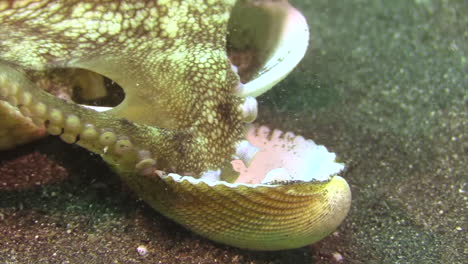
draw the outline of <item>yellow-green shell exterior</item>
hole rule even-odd
[[[320,181],[303,182],[297,181],[274,184],[238,184],[223,182],[209,182],[199,179],[206,172],[226,170],[238,150],[238,144],[245,139],[246,124],[253,120],[257,111],[255,99],[242,93],[239,77],[233,68],[226,53],[226,38],[230,13],[236,4],[259,7],[273,3],[288,3],[284,1],[215,0],[165,1],[62,1],[37,0],[33,1],[15,1],[0,3],[0,150],[8,149],[43,136],[47,133],[58,136],[67,143],[75,143],[102,156],[135,192],[158,211],[193,231],[214,241],[238,247],[259,250],[276,250],[300,247],[314,242],[333,232],[346,216],[350,206],[351,196],[349,187],[343,178],[335,175]],[[103,75],[120,84],[125,93],[125,101],[108,112],[100,112],[60,99],[45,92],[39,83],[32,83],[27,72],[69,67],[83,69]]]
[[[193,231],[212,240],[237,247],[258,250],[275,250],[296,248],[311,244],[325,237],[335,230],[345,217],[349,209],[351,195],[349,187],[345,180],[337,175],[329,181],[324,183],[294,183],[286,185],[272,186],[265,186],[239,185],[234,188],[224,184],[219,184],[211,186],[203,182],[194,183],[188,180],[176,181],[170,177],[159,178],[155,177],[136,181],[131,177],[121,174],[126,182],[147,202],[158,211]]]

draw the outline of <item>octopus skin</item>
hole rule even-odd
[[[257,117],[256,97],[244,95],[242,83],[226,52],[229,19],[236,5],[269,5],[271,1],[196,0],[184,1],[76,1],[24,0],[0,2],[0,150],[10,149],[48,134],[58,136],[65,142],[78,145],[100,155],[133,190],[158,211],[193,231],[218,242],[238,247],[260,250],[275,250],[300,247],[321,239],[336,229],[348,213],[351,197],[349,187],[344,179],[336,175],[344,167],[334,161],[334,154],[302,137],[249,124]],[[126,98],[113,108],[101,110],[57,97],[47,92],[31,76],[31,72],[44,73],[43,78],[48,79],[46,72],[55,69],[78,69],[111,79],[123,89]],[[102,85],[92,85],[85,90],[91,98],[104,93]],[[308,176],[313,169],[319,171],[320,178]],[[313,155],[323,157],[323,161],[312,161]],[[90,78],[78,76],[84,82]]]

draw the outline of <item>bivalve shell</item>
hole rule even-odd
[[[233,246],[257,250],[275,250],[295,248],[313,243],[323,238],[335,230],[347,215],[351,200],[351,192],[347,183],[341,176],[331,175],[324,180],[277,182],[262,184],[228,183],[222,181],[210,182],[188,176],[181,176],[176,174],[145,176],[120,172],[124,180],[147,202],[158,211],[193,231],[212,240]],[[308,143],[308,147],[316,148],[318,146],[300,137],[294,138],[286,138],[289,134],[285,134],[281,147],[294,153],[297,144],[304,144]],[[263,149],[279,144],[272,138]],[[260,133],[250,133],[248,139],[252,141],[252,134],[261,137],[260,141],[265,140]],[[256,131],[265,131],[264,126]],[[317,148],[318,154],[324,148]],[[278,135],[280,131],[276,130],[274,134]],[[309,162],[306,156],[303,162]],[[298,159],[293,162],[298,163]]]

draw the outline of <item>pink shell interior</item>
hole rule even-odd
[[[240,173],[235,183],[256,184],[290,181],[304,181],[308,182],[313,180],[324,181],[337,174],[344,168],[343,164],[335,162],[335,154],[328,152],[324,146],[317,145],[311,140],[306,140],[301,136],[297,136],[290,132],[284,133],[278,130],[275,130],[271,132],[269,128],[263,126],[258,128],[252,127],[247,131],[246,138],[252,147],[256,147],[258,150],[248,166],[240,159],[236,159],[231,162],[234,170]]]

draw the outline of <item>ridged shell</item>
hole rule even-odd
[[[124,171],[114,162],[110,162],[131,188],[153,207],[163,214],[199,234],[213,240],[236,247],[260,250],[276,250],[301,247],[317,241],[334,231],[345,217],[350,207],[351,195],[349,187],[345,180],[338,176],[324,175],[326,180],[307,182],[290,182],[283,184],[231,184],[219,181],[210,183],[187,176],[183,177],[175,174],[145,176],[133,171]],[[308,27],[303,16],[285,1],[264,1],[264,6],[254,1],[254,6],[239,7],[238,11],[242,14],[251,8],[250,18],[260,17],[256,12],[272,17],[271,22],[279,23],[262,30],[279,28],[281,32],[278,38],[263,38],[264,42],[259,42],[258,48],[264,48],[266,61],[255,78],[246,84],[237,92],[242,96],[257,96],[270,88],[286,76],[295,66],[303,56],[308,44]],[[15,143],[24,143],[44,134],[44,128],[33,127],[33,121],[23,117],[4,102],[0,102],[0,114],[4,113],[7,118],[0,120],[0,135],[20,135],[14,138]],[[289,162],[290,169],[282,165],[279,167],[292,174],[307,167],[310,157],[301,163],[300,154],[293,158],[281,160],[281,163]],[[290,133],[282,136],[291,139],[286,148],[297,150],[296,146],[304,146],[311,142]],[[16,93],[15,87],[4,88],[10,84],[0,78],[0,97]],[[281,136],[282,132],[275,130],[269,138],[261,137],[259,141],[268,144]],[[0,142],[0,150],[13,147],[9,138]],[[235,24],[234,27],[245,25],[250,28],[254,23],[247,19],[239,19],[250,23]],[[270,150],[282,148],[272,144]],[[25,117],[30,109],[23,107]],[[320,158],[318,163],[325,166],[329,163],[322,164]],[[10,104],[17,105],[16,101]]]
[[[224,182],[208,183],[204,181],[187,176],[183,177],[176,174],[157,176],[142,176],[131,173],[119,172],[122,177],[134,191],[140,194],[144,200],[161,213],[195,232],[212,240],[233,246],[258,250],[275,250],[301,247],[316,242],[334,231],[346,216],[350,206],[351,198],[350,188],[344,179],[338,176],[332,176],[328,181],[296,182],[272,185],[258,184],[232,184]],[[291,141],[293,145],[306,140],[301,140]]]

